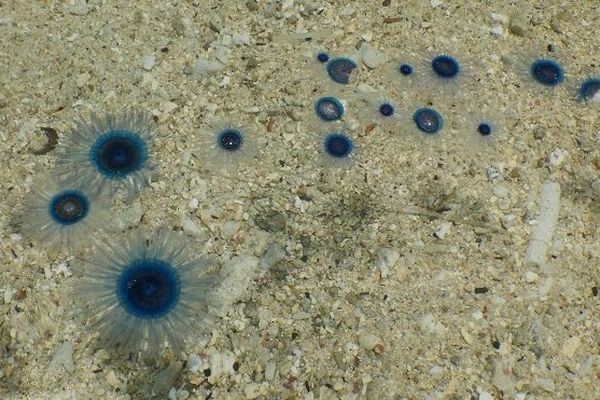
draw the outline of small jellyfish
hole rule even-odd
[[[19,211],[18,224],[23,235],[50,251],[69,250],[74,250],[86,242],[93,243],[93,234],[97,231],[104,229],[109,225],[106,202],[101,194],[78,184],[72,179],[61,180],[57,181],[50,178],[46,178],[41,181],[35,183],[32,190],[25,199],[23,208]]]
[[[224,174],[233,173],[237,171],[238,167],[252,160],[256,154],[257,146],[254,131],[249,125],[245,124],[214,122],[209,122],[208,127],[201,132],[200,143],[194,150],[200,157],[203,165],[217,172]]]
[[[379,114],[380,115],[385,118],[392,117],[395,113],[395,109],[394,105],[390,102],[389,101],[385,101],[380,104],[379,104],[377,109]]]
[[[461,73],[461,68],[458,60],[451,56],[447,55],[437,55],[432,59],[431,64],[431,68],[434,73],[440,78],[445,79],[452,79],[457,77]]]
[[[230,128],[226,128],[217,134],[217,147],[223,151],[233,154],[234,153],[240,151],[244,142],[244,136],[239,129]]]
[[[397,125],[398,110],[394,102],[379,91],[367,85],[359,85],[355,92],[358,99],[367,104],[367,107],[359,107],[359,116],[361,121],[373,122],[381,126],[385,130],[389,130]]]
[[[401,75],[406,77],[410,76],[414,73],[414,69],[412,65],[405,63],[401,63],[398,67],[398,71],[400,74]]]
[[[482,121],[477,123],[477,125],[476,130],[479,135],[483,137],[486,137],[491,135],[494,129],[490,122],[486,121]]]
[[[585,102],[600,104],[600,78],[592,77],[586,79],[580,83],[578,90],[578,99]]]
[[[337,57],[329,60],[327,64],[327,72],[332,81],[341,84],[346,84],[350,83],[351,76],[354,71],[358,66],[356,62],[350,58],[346,57]]]
[[[347,167],[353,164],[354,159],[356,155],[356,146],[354,140],[346,130],[344,127],[336,130],[324,130],[319,133],[320,147],[320,151],[321,155],[320,160],[321,167]]]
[[[433,135],[439,133],[443,127],[443,119],[441,114],[435,110],[431,108],[418,108],[412,115],[412,120],[416,128],[421,132],[428,135]]]
[[[353,143],[351,139],[346,134],[342,133],[332,133],[327,135],[324,141],[324,149],[327,154],[332,157],[339,159],[350,157],[353,149]]]
[[[547,87],[554,87],[564,82],[565,77],[563,68],[557,61],[541,58],[533,61],[531,64],[529,71],[530,77],[536,82]]]
[[[323,64],[328,62],[330,58],[329,54],[323,51],[319,51],[316,56],[316,58],[318,62]]]
[[[459,61],[456,57],[448,54],[436,54],[428,61],[428,65],[423,69],[424,79],[430,89],[436,91],[445,90],[459,86],[466,74],[466,68]]]
[[[325,96],[319,98],[315,103],[314,108],[316,116],[322,121],[326,122],[339,121],[344,114],[344,107],[342,103],[338,98],[331,96]]]
[[[477,160],[486,160],[488,156],[496,156],[501,149],[497,144],[502,142],[505,134],[505,129],[508,121],[512,119],[510,115],[494,107],[493,109],[489,106],[480,104],[470,103],[457,117],[457,121],[456,126],[459,132],[455,141],[466,156],[477,157]]]
[[[207,329],[212,318],[208,314],[207,306],[211,303],[211,292],[214,287],[215,277],[208,272],[210,264],[206,259],[193,255],[187,240],[172,232],[162,229],[150,236],[139,235],[101,247],[97,252],[88,256],[83,265],[73,268],[79,276],[76,286],[78,313],[84,321],[91,321],[90,327],[99,332],[100,345],[124,357],[141,355],[144,359],[157,359],[168,346],[177,353],[182,351],[185,340]]]
[[[384,65],[382,69],[383,79],[386,82],[396,87],[394,88],[405,96],[412,96],[416,90],[422,89],[421,85],[423,80],[421,79],[420,68],[414,61],[413,63],[412,58],[395,58]]]
[[[149,163],[150,155],[150,147],[154,132],[149,118],[146,114],[125,112],[117,115],[109,114],[102,116],[93,115],[90,122],[80,122],[69,138],[59,162],[59,169],[63,174],[67,174],[79,184],[84,184],[99,191],[107,187],[114,189],[120,185],[124,185],[131,192],[136,192],[149,182],[151,168]]]

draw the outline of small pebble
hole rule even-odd
[[[519,15],[513,15],[510,19],[509,29],[511,33],[515,34],[515,35],[524,37],[528,35],[529,26],[528,28],[528,22],[523,16]]]
[[[285,258],[285,251],[280,245],[276,244],[272,244],[267,250],[267,251],[263,257],[260,262],[260,266],[263,271],[269,270],[272,267],[277,264]]]
[[[506,24],[509,20],[507,16],[503,14],[496,13],[492,13],[491,12],[490,17],[493,23],[500,24]]]
[[[492,395],[488,392],[478,388],[479,394],[478,400],[492,400],[494,399]]]
[[[498,37],[503,35],[504,33],[504,28],[500,25],[494,25],[493,27],[492,25],[491,31],[490,29],[491,34]]]
[[[146,55],[142,57],[141,64],[142,68],[147,71],[151,71],[154,67],[156,64],[156,57],[153,55]]]
[[[442,239],[446,236],[447,236],[451,229],[452,225],[452,223],[448,222],[443,222],[438,226],[436,230],[433,234],[436,238]]]
[[[539,278],[539,275],[536,273],[532,271],[526,271],[524,275],[525,279],[527,283],[532,283],[536,282]]]
[[[385,60],[385,56],[380,51],[376,49],[366,42],[363,42],[359,50],[363,64],[365,64],[369,69],[374,69],[380,66]]]
[[[224,237],[230,237],[234,235],[238,230],[239,228],[239,224],[235,221],[226,221],[223,226],[222,232]]]
[[[571,13],[567,10],[563,10],[551,19],[550,26],[555,32],[560,34],[565,32],[566,28],[571,24],[573,24],[573,17]]]
[[[486,171],[486,175],[489,181],[490,180],[491,181],[500,177],[500,173],[498,169],[497,168],[493,166],[489,166]]]
[[[117,222],[120,230],[123,231],[137,226],[140,222],[143,215],[143,211],[141,203],[139,200],[136,200],[120,212],[119,218]]]
[[[187,361],[187,366],[188,370],[192,373],[195,373],[202,369],[204,364],[200,356],[194,353],[189,355]]]
[[[556,148],[548,155],[547,160],[547,164],[550,166],[557,166],[561,164],[565,159],[567,155],[567,151],[559,148]]]
[[[377,251],[377,260],[376,264],[379,271],[382,279],[385,279],[389,277],[390,270],[396,263],[400,257],[398,253],[394,249],[388,248],[382,248]]]
[[[259,384],[254,382],[249,384],[244,388],[244,392],[246,399],[250,399],[249,400],[258,398],[261,394],[261,388]]]
[[[555,383],[553,379],[549,378],[537,378],[535,381],[537,385],[538,385],[543,389],[548,392],[554,392],[555,388]]]
[[[67,341],[62,344],[57,350],[52,359],[48,367],[48,373],[60,373],[62,370],[70,373],[74,370],[73,359],[73,346],[71,342]]]
[[[379,337],[373,334],[369,333],[362,333],[359,337],[359,342],[360,346],[366,350],[376,350],[376,348],[380,348],[377,346],[383,346],[382,341]]]

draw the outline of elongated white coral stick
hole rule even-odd
[[[538,223],[533,228],[525,257],[525,263],[541,266],[545,265],[547,251],[551,243],[555,228],[558,219],[560,206],[560,185],[556,182],[545,182],[541,187],[538,200],[539,206],[539,212]]]

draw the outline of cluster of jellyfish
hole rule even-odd
[[[432,89],[440,93],[459,88],[465,76],[469,74],[458,58],[449,54],[439,53],[421,63],[398,62],[393,67],[394,81],[406,83],[410,82],[417,91],[420,87]],[[370,104],[370,118],[376,118],[379,123],[395,121],[387,125],[397,129],[405,129],[415,131],[426,136],[433,137],[439,135],[445,128],[445,115],[432,106],[416,107],[411,110],[398,110],[394,103],[387,99],[363,93],[358,98]],[[328,133],[324,135],[322,147],[325,154],[335,159],[348,159],[353,156],[354,144],[352,137],[341,123],[345,113],[345,108],[341,99],[334,95],[327,95],[317,99],[314,104],[314,112],[317,118],[325,124],[330,124],[325,129]],[[522,69],[524,78],[542,90],[552,90],[565,82],[566,78],[563,66],[557,60],[547,57],[539,57],[526,61]],[[349,85],[358,66],[358,61],[351,57],[333,57],[325,51],[320,51],[314,57],[313,61],[335,85]],[[465,121],[467,134],[474,136],[476,140],[493,140],[498,134],[503,124],[488,116],[481,116]],[[600,77],[590,77],[578,81],[574,96],[579,102],[600,104]]]
[[[152,120],[144,113],[124,112],[118,115],[92,116],[91,120],[79,122],[70,135],[51,178],[38,179],[25,201],[17,222],[23,235],[52,254],[62,251],[76,252],[81,250],[83,244],[93,248],[72,268],[77,277],[74,293],[78,316],[97,332],[100,345],[126,357],[133,355],[151,360],[159,357],[166,348],[182,352],[186,334],[203,331],[211,320],[207,308],[218,279],[211,271],[209,260],[193,254],[184,238],[167,228],[161,228],[152,233],[135,231],[130,235],[115,234],[117,227],[111,228],[114,222],[108,215],[109,204],[119,192],[129,198],[139,195],[143,187],[149,183],[153,169],[153,140],[155,133]],[[213,145],[224,151],[233,151],[243,143],[243,137],[238,130],[231,128],[217,132],[212,138]]]

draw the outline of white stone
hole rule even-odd
[[[363,42],[360,48],[359,52],[363,63],[370,69],[374,69],[380,66],[385,60],[384,54],[366,42]]]
[[[367,350],[373,350],[376,346],[381,345],[382,345],[382,340],[377,336],[371,333],[365,332],[364,332],[359,335],[359,343],[361,347]]]
[[[119,218],[117,222],[119,229],[122,231],[135,227],[140,223],[143,213],[141,202],[138,199],[124,209],[119,213]]]
[[[196,198],[194,197],[190,199],[188,203],[188,208],[192,209],[190,210],[195,210],[197,209],[199,205],[199,200]]]
[[[248,255],[234,257],[224,264],[221,269],[221,284],[214,293],[214,301],[215,305],[214,312],[220,316],[225,316],[233,304],[238,301],[246,294],[253,279],[257,277],[259,261],[256,257]]]
[[[490,16],[491,20],[495,23],[504,24],[508,23],[508,16],[507,16],[503,14],[495,13],[491,13]]]
[[[192,373],[195,373],[199,371],[204,368],[203,367],[204,363],[201,357],[197,354],[193,353],[188,356],[187,362],[187,366],[188,370]]]
[[[494,400],[493,396],[488,392],[482,389],[478,388],[479,396],[478,395],[478,400]]]
[[[71,372],[74,370],[73,359],[73,347],[72,342],[66,341],[58,348],[53,357],[48,367],[48,373],[55,373],[60,372],[59,369],[61,369],[67,372]]]
[[[141,65],[143,69],[147,71],[151,71],[154,67],[156,64],[156,56],[154,55],[144,55],[141,60]]]
[[[274,243],[267,250],[265,254],[261,260],[260,263],[261,270],[265,271],[270,269],[270,268],[278,263],[284,259],[286,254],[284,249],[278,244]]]
[[[434,236],[435,236],[440,239],[442,239],[449,234],[450,231],[452,226],[452,223],[448,222],[443,222],[437,227],[435,233],[434,231]]]
[[[210,355],[210,368],[211,374],[209,378],[209,382],[214,383],[222,376],[234,374],[233,364],[235,363],[235,358],[234,354],[228,351],[222,353],[216,352]]]
[[[496,179],[500,177],[500,172],[497,168],[493,166],[489,166],[486,171],[486,175],[489,181]]]
[[[205,58],[198,58],[194,67],[194,72],[199,75],[208,75],[220,71],[224,68],[224,65],[218,61]]]
[[[532,283],[536,282],[539,278],[539,275],[536,273],[532,271],[526,271],[524,275],[526,283]]]
[[[244,390],[245,397],[250,400],[258,398],[261,394],[261,387],[258,383],[252,382],[245,387]]]
[[[382,248],[377,251],[377,260],[376,264],[379,271],[382,279],[388,278],[391,269],[396,263],[399,259],[399,253],[393,249],[389,248]]]
[[[565,159],[567,155],[567,151],[559,148],[555,148],[548,156],[547,161],[548,165],[553,166],[557,166],[561,164]]]
[[[200,236],[202,235],[202,231],[200,229],[190,217],[186,215],[182,216],[181,224],[184,232],[193,236]]]
[[[496,36],[498,37],[503,35],[504,33],[504,28],[500,25],[493,25],[490,31],[492,35]]]
[[[435,9],[436,8],[443,4],[442,1],[438,0],[430,0],[430,3],[431,7]]]
[[[250,43],[250,33],[248,32],[241,32],[237,33],[237,32],[233,34],[232,40],[234,44],[239,45],[249,45]]]
[[[239,228],[239,224],[235,221],[226,221],[223,226],[223,228],[222,232],[224,237],[230,237],[234,235],[238,230]]]

